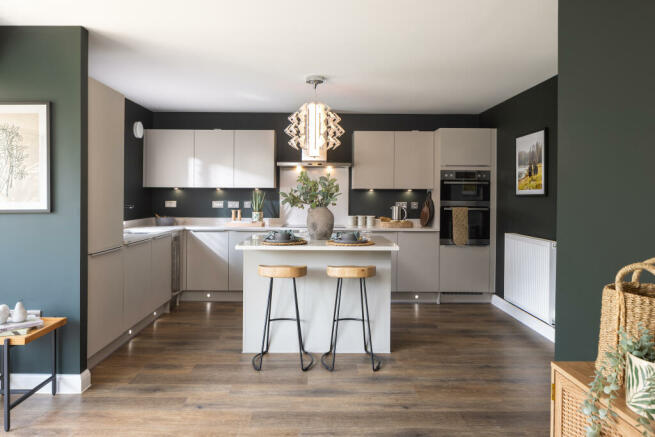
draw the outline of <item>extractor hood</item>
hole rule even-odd
[[[298,161],[296,162],[277,162],[277,167],[306,167],[310,168],[323,167],[327,168],[328,167],[336,168],[341,167],[350,167],[353,165],[348,162],[339,162],[317,161]]]
[[[335,168],[340,167],[351,167],[353,163],[347,162],[330,162],[326,160],[327,156],[326,150],[322,150],[319,156],[315,157],[311,157],[306,154],[305,150],[302,150],[302,154],[301,161],[285,162],[277,162],[277,167],[327,167],[331,167]]]

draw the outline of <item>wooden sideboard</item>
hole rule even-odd
[[[552,362],[551,367],[551,381],[552,385],[551,398],[551,437],[586,437],[585,428],[587,424],[586,417],[581,411],[581,405],[585,398],[590,383],[593,379],[594,373],[594,362]],[[613,410],[618,414],[617,422],[605,424],[601,433],[601,437],[638,437],[642,435],[643,428],[636,428],[638,416],[626,406],[623,389],[613,403]]]

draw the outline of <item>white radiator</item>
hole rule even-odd
[[[520,234],[506,233],[505,238],[504,273],[504,299],[532,315],[551,325],[555,325],[555,289],[556,267],[556,241],[525,236]]]

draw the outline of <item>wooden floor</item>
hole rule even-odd
[[[241,355],[241,303],[183,303],[176,311],[161,318],[92,371],[92,387],[82,395],[37,395],[12,411],[12,435],[178,435],[238,435],[441,436],[547,436],[549,431],[549,362],[553,356],[553,345],[490,305],[392,305],[392,354],[384,356],[383,368],[374,375],[364,355],[338,355],[335,373],[328,372],[319,365],[306,373],[299,371],[297,355],[273,355],[265,357],[263,371],[258,373],[252,370],[249,355]]]

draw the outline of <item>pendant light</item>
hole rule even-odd
[[[309,102],[302,105],[299,110],[287,117],[291,123],[285,130],[286,134],[290,136],[289,145],[295,149],[303,151],[303,160],[325,160],[327,151],[338,148],[341,143],[338,138],[346,132],[339,124],[342,119],[325,104],[318,101],[316,97],[318,85],[324,83],[326,79],[322,76],[310,76],[305,80],[308,84],[313,85],[315,93],[315,101]]]

